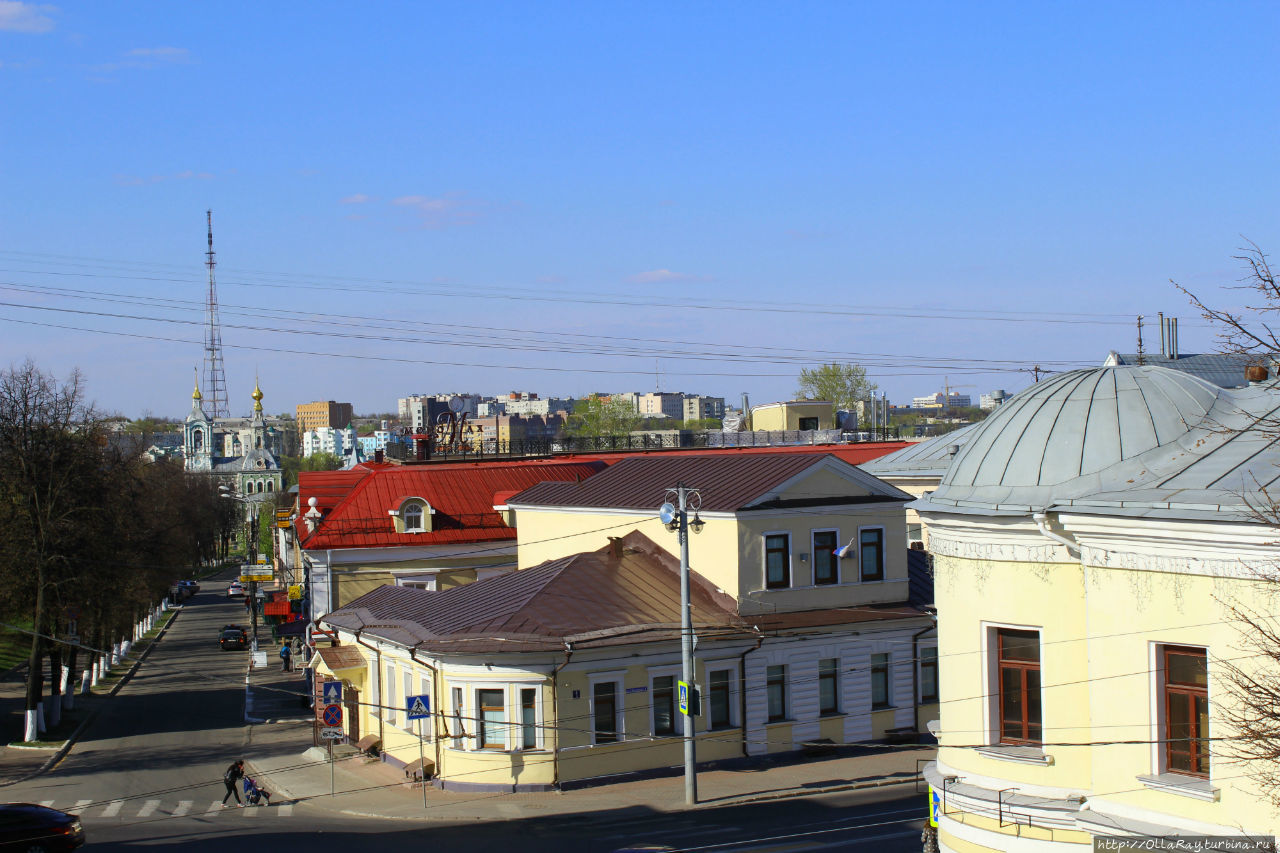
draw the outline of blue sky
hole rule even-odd
[[[206,208],[213,208],[227,376],[233,411],[246,411],[256,371],[272,412],[314,399],[350,400],[362,412],[393,410],[396,397],[415,392],[533,390],[548,395],[661,388],[764,401],[789,398],[800,366],[836,359],[861,362],[894,402],[953,384],[973,393],[1026,387],[1032,364],[1058,369],[1098,364],[1110,349],[1133,351],[1135,315],[1180,314],[1183,351],[1208,350],[1214,342],[1168,279],[1211,294],[1235,280],[1242,235],[1271,250],[1280,245],[1276,218],[1276,4],[471,3],[296,4],[0,3],[0,364],[29,358],[61,375],[79,366],[100,406],[127,414],[184,414],[201,348]]]

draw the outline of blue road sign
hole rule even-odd
[[[324,725],[331,727],[338,727],[342,725],[342,706],[338,705],[326,705],[323,711],[322,718]]]
[[[678,709],[680,713],[687,716],[689,713],[689,686],[687,682],[682,681],[678,681]]]
[[[323,704],[330,705],[334,705],[341,704],[343,696],[343,689],[341,681],[330,681],[328,682],[323,682]]]
[[[430,699],[429,695],[407,696],[407,720],[423,719],[430,716]]]
[[[941,809],[941,801],[938,792],[931,786],[929,786],[929,825],[934,828],[938,828],[938,821]]]

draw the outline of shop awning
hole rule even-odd
[[[316,651],[327,669],[336,674],[343,670],[365,669],[365,661],[358,648],[354,646],[335,646],[333,647],[318,647]]]

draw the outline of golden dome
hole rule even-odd
[[[260,412],[263,410],[261,400],[264,396],[256,382],[255,387],[251,395],[255,402],[254,405],[254,410]]]
[[[192,395],[192,399],[196,401],[202,400],[202,395],[197,384],[194,390]]]

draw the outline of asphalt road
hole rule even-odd
[[[449,851],[509,851],[518,845],[522,853],[604,853],[632,845],[663,845],[705,853],[835,851],[917,852],[924,799],[905,786],[667,814],[612,812],[565,817],[454,824],[421,820],[390,821],[337,815],[321,800],[243,809],[221,809],[223,771],[253,736],[254,728],[243,724],[246,651],[220,651],[216,639],[223,624],[244,621],[244,606],[225,597],[225,582],[209,582],[184,610],[129,683],[115,697],[61,764],[41,777],[9,788],[4,796],[11,801],[41,802],[81,815],[91,850],[167,849],[248,853],[311,848],[319,840],[329,849],[397,851],[431,847]]]

